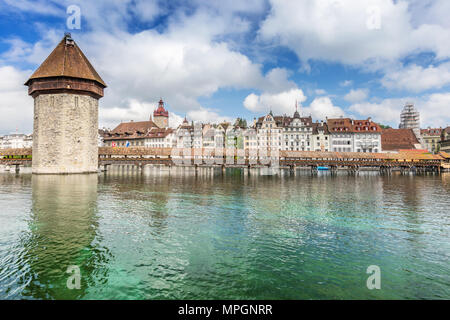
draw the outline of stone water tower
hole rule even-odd
[[[95,173],[98,169],[98,102],[107,86],[72,38],[67,32],[62,40],[48,57],[29,79],[25,84],[28,88],[28,92],[34,99],[34,120],[32,166],[32,172],[38,174]]]

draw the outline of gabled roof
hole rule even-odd
[[[171,128],[152,128],[148,133],[146,136],[146,138],[164,138],[168,136],[170,134],[174,132],[175,131]]]
[[[164,138],[170,134],[174,132],[174,130],[170,128],[160,128],[155,125],[152,121],[143,121],[139,122],[130,122],[122,123],[113,130],[105,135],[104,139],[105,141],[116,140],[129,140],[151,138]]]
[[[47,58],[33,74],[24,85],[28,85],[31,80],[36,79],[58,77],[67,77],[90,80],[98,82],[101,86],[106,87],[105,83],[78,46],[67,33],[56,47]]]
[[[403,149],[417,149],[420,145],[420,143],[416,137],[412,129],[383,129],[381,134],[382,150],[385,151],[397,151]]]
[[[338,118],[336,119],[327,119],[327,125],[330,132],[351,132],[352,130],[352,126],[351,119],[349,118]]]
[[[132,133],[137,132],[146,133],[152,129],[153,128],[157,128],[156,124],[152,121],[142,121],[138,122],[124,122],[120,124],[114,129],[111,132],[111,134],[123,134],[127,132]]]
[[[278,127],[286,127],[290,126],[292,122],[295,118],[294,117],[290,117],[286,115],[282,116],[275,116],[271,115],[273,118],[275,122]],[[312,118],[313,117],[310,116],[306,117],[302,117],[296,118],[301,120],[301,122],[305,123],[306,126],[311,126],[312,124]],[[267,115],[265,116],[259,117],[256,122],[256,126],[261,126],[263,122]]]
[[[313,134],[319,134],[319,131],[323,131],[323,134],[329,134],[329,132],[328,127],[326,123],[312,123],[313,130]]]
[[[429,128],[425,129],[421,129],[420,132],[422,136],[441,136],[442,130],[444,129],[440,128]]]
[[[356,133],[377,132],[381,132],[382,130],[380,126],[376,123],[369,119],[365,120],[353,120],[349,118],[338,118],[336,119],[327,119],[327,125],[330,132],[351,132]]]

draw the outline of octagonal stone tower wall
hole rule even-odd
[[[83,173],[93,173],[98,171],[98,99],[89,96],[69,93],[57,93],[55,94],[40,94],[34,100],[34,121],[32,167],[33,173],[40,174]]]
[[[44,62],[25,84],[29,87],[28,92],[34,99],[34,119],[32,165],[32,172],[36,174],[96,173],[98,169],[98,103],[103,94],[103,90],[106,86],[103,81],[70,36],[67,33],[63,39]]]

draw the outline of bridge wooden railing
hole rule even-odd
[[[402,151],[398,153],[361,153],[339,152],[293,151],[278,151],[272,152],[262,149],[258,150],[254,149],[246,150],[205,148],[197,149],[169,148],[125,147],[99,147],[99,162],[107,164],[116,162],[129,163],[139,161],[147,163],[162,163],[166,164],[177,159],[223,159],[223,163],[226,163],[226,158],[234,158],[242,164],[247,164],[260,157],[274,157],[279,160],[281,165],[336,165],[345,166],[349,165],[358,166],[385,166],[402,165],[417,166],[422,165],[437,166],[441,165],[446,167],[450,162],[450,155],[443,153],[435,155],[417,150],[406,151]],[[17,163],[25,163],[31,161],[32,151],[31,147],[24,149],[0,149],[0,164]]]

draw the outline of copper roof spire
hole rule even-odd
[[[154,112],[154,117],[162,116],[166,117],[170,116],[169,115],[168,111],[164,108],[164,103],[161,97],[159,103],[157,110],[156,108]]]
[[[294,118],[300,118],[300,115],[298,111],[298,103],[296,99],[295,108],[296,110],[294,114]]]

